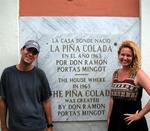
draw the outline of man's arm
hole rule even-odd
[[[50,99],[48,99],[43,102],[43,107],[45,112],[47,123],[48,124],[52,124],[52,120],[51,107],[51,103]],[[52,127],[48,127],[50,128],[47,128],[47,131],[52,131]]]
[[[7,115],[7,108],[5,100],[1,97],[0,100],[0,119],[1,127],[2,131],[7,131],[6,117]]]

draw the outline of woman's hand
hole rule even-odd
[[[111,119],[107,118],[107,128],[108,128],[110,120]]]
[[[135,121],[139,120],[140,119],[142,118],[139,116],[139,111],[137,110],[135,114],[127,114],[129,113],[123,114],[127,117],[124,119],[128,124],[128,125]]]

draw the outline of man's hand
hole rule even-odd
[[[8,131],[8,129],[9,128],[5,127],[4,128],[3,127],[1,131]]]
[[[53,131],[53,128],[47,128],[46,131]]]

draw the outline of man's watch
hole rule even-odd
[[[52,128],[53,126],[52,122],[51,124],[47,124],[47,128]]]

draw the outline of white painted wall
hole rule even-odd
[[[19,29],[18,22],[18,12],[19,14],[18,5],[19,7],[18,1],[20,0],[0,0],[0,74],[1,74],[3,69],[6,67],[17,63],[19,59],[18,38],[19,40],[18,33],[18,27]],[[150,76],[150,62],[149,58],[150,54],[149,55],[150,49],[150,38],[149,33],[150,35],[150,29],[149,25],[150,21],[150,1],[148,0],[141,0],[141,25],[142,31],[141,29],[142,38],[141,36],[142,46],[142,66],[146,73]],[[56,128],[55,126],[54,131],[61,131],[67,129],[74,131],[77,131],[77,130],[81,131],[85,130],[92,131],[105,131],[105,122],[100,122],[102,123],[96,122],[86,123],[84,124],[89,126],[84,126],[83,122],[79,123],[72,122],[68,122],[66,123],[57,123]],[[148,101],[150,97],[145,93],[144,94],[143,101],[143,105]],[[147,116],[148,124],[150,127],[150,112]],[[76,126],[75,130],[72,128]]]
[[[150,78],[150,52],[149,54],[150,50],[150,25],[149,27],[150,21],[150,0],[141,0],[141,28],[142,26],[141,31],[141,42],[142,48],[141,46],[142,50],[142,66],[143,70],[149,75]],[[144,92],[143,99],[143,107],[150,98],[149,94],[148,96],[146,92]],[[148,122],[149,130],[150,128],[150,113],[146,115],[146,117]]]
[[[18,6],[20,5],[16,4],[19,2],[16,0],[0,0],[0,74],[1,74],[3,69],[8,66],[14,64],[16,64],[18,61]]]

